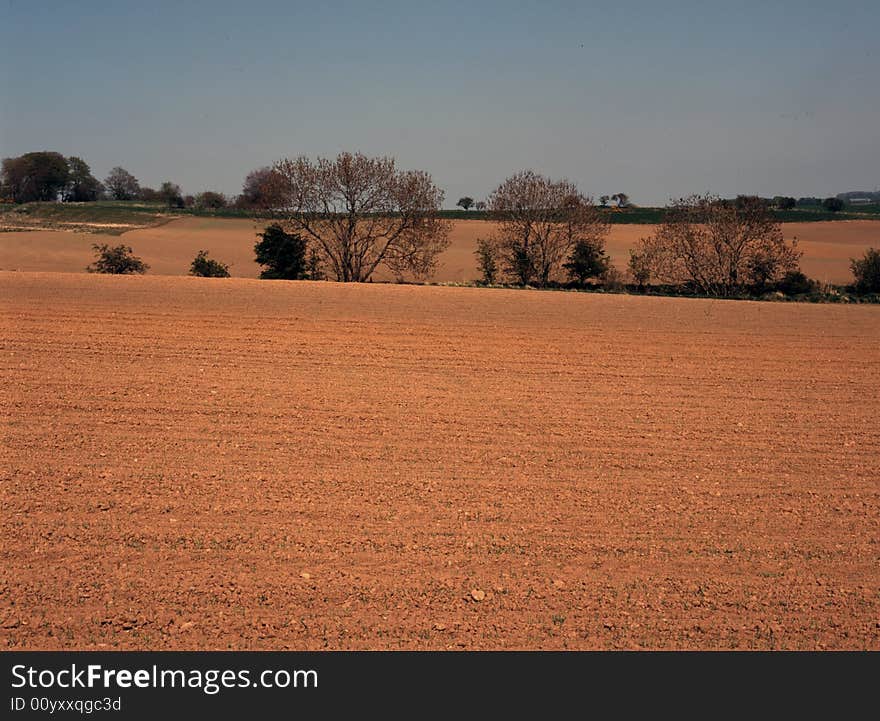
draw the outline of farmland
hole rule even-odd
[[[92,247],[94,243],[126,243],[152,267],[150,273],[164,275],[185,275],[198,250],[207,249],[211,255],[231,265],[230,272],[235,277],[256,278],[260,270],[254,261],[253,247],[257,233],[265,225],[246,218],[224,218],[204,216],[168,217],[128,214],[105,217],[97,230],[123,232],[118,239],[94,233],[95,228],[79,224],[46,230],[44,221],[38,221],[35,230],[0,232],[0,270],[83,272],[94,257]],[[860,256],[869,247],[880,247],[880,220],[783,223],[782,228],[787,240],[797,239],[804,254],[801,265],[807,275],[825,282],[846,283],[851,281],[849,259]],[[462,283],[479,278],[474,255],[477,238],[491,234],[496,225],[490,221],[454,219],[450,247],[442,254],[434,281]],[[613,224],[607,245],[609,255],[618,267],[625,268],[629,250],[642,238],[651,234],[655,226],[640,224]],[[379,272],[376,280],[392,280],[391,275]],[[87,222],[83,218],[64,222]],[[126,223],[135,224],[134,228],[123,227]]]
[[[817,648],[880,649],[880,489],[877,484],[880,356],[880,313],[876,307],[761,303],[407,286],[0,272],[0,644],[7,648],[154,649]],[[253,227],[240,220],[221,246],[202,242],[225,237],[202,219],[188,219],[123,235],[160,272],[181,273],[198,246],[244,266]],[[68,257],[74,271],[88,259]]]

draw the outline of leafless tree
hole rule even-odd
[[[369,280],[376,269],[383,265],[398,277],[409,272],[420,278],[429,276],[435,270],[438,254],[448,247],[451,224],[440,219],[438,214],[444,195],[425,171],[397,171],[394,159],[388,157],[370,158],[358,153],[344,152],[334,159],[319,158],[314,162],[305,157],[281,160],[273,166],[273,177],[278,189],[279,206],[272,211],[291,231],[302,234],[318,249],[324,265],[341,281],[363,282]]]
[[[695,195],[672,202],[666,211],[663,222],[652,237],[641,240],[636,256],[645,267],[643,272],[664,283],[677,284],[688,283],[700,292],[710,295],[726,296],[751,288],[760,288],[782,279],[786,273],[797,270],[801,254],[796,247],[796,241],[790,244],[785,241],[780,224],[774,220],[764,203],[752,198],[738,203],[722,200],[710,195]]]
[[[651,280],[652,275],[652,271],[650,259],[645,252],[634,249],[629,250],[628,271],[637,284],[640,290],[643,291]],[[645,239],[640,239],[640,243],[644,244]]]
[[[561,276],[563,264],[577,243],[584,242],[593,245],[599,252],[604,251],[605,238],[609,231],[608,222],[593,204],[591,199],[583,195],[572,182],[565,180],[555,181],[529,170],[517,173],[506,180],[489,196],[488,203],[500,225],[495,239],[500,249],[507,274],[521,284],[528,284],[535,280],[543,286]]]

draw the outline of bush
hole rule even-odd
[[[200,250],[192,262],[189,274],[193,276],[204,277],[230,277],[228,265],[216,260],[208,258],[206,250]]]
[[[861,259],[851,259],[851,268],[855,281],[854,288],[856,292],[861,294],[880,293],[880,250],[869,248]]]
[[[776,290],[789,296],[796,295],[802,295],[812,293],[817,290],[817,284],[802,272],[798,270],[788,272],[779,283],[776,284]]]
[[[306,276],[307,266],[306,259],[307,243],[299,234],[288,234],[279,224],[274,224],[267,227],[264,232],[257,235],[263,239],[255,243],[256,262],[265,268],[260,275],[260,279],[283,279],[292,280],[301,279]]]
[[[94,243],[93,248],[98,256],[95,262],[87,267],[87,271],[92,273],[113,274],[144,274],[150,267],[140,259],[132,254],[132,248],[124,245],[112,247],[105,244],[99,245]]]
[[[513,243],[509,245],[508,271],[519,285],[525,286],[529,285],[531,279],[535,273],[535,269],[532,257],[526,247],[518,243]]]
[[[478,239],[476,254],[478,262],[478,267],[481,273],[481,278],[480,282],[485,285],[493,285],[497,280],[498,269],[497,256],[497,248],[490,240],[482,239]]]
[[[623,273],[615,267],[609,264],[603,271],[599,277],[601,286],[604,290],[612,292],[624,292],[626,289]]]
[[[638,286],[639,290],[643,292],[651,279],[651,265],[650,260],[645,253],[640,253],[633,249],[630,249],[629,254],[628,269],[633,278]]]
[[[583,286],[590,277],[601,277],[609,270],[610,262],[608,257],[603,251],[602,247],[589,241],[581,240],[576,242],[567,262],[562,266],[568,271],[570,278]]]

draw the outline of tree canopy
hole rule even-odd
[[[555,181],[527,169],[505,180],[489,197],[489,207],[497,216],[499,227],[495,237],[507,275],[517,282],[524,285],[537,281],[541,286],[558,279],[569,254],[579,242],[588,243],[600,253],[604,251],[605,238],[610,229],[608,222],[592,203],[591,199],[583,195],[573,183],[567,180]]]
[[[116,200],[132,200],[138,197],[140,190],[138,179],[122,167],[117,166],[113,168],[105,179],[104,183],[108,193]]]
[[[21,156],[3,159],[0,174],[0,184],[2,184],[2,194],[17,203],[57,200],[68,184],[70,170],[67,159],[59,153],[51,151],[29,152]]]
[[[274,224],[267,227],[264,232],[257,235],[262,239],[256,243],[254,248],[257,262],[263,269],[260,274],[260,279],[272,279],[295,280],[304,278],[307,270],[306,254],[307,250],[307,243],[300,235],[287,233],[281,225]]]
[[[315,162],[303,157],[281,160],[273,167],[273,182],[278,191],[271,193],[280,205],[273,213],[293,232],[300,234],[312,244],[324,264],[339,281],[368,281],[379,266],[384,266],[397,276],[409,272],[418,277],[427,277],[433,272],[438,254],[447,247],[450,224],[438,218],[444,194],[425,171],[399,171],[392,157],[371,158],[359,153],[342,152],[334,159],[318,158]]]
[[[710,195],[694,195],[674,202],[666,211],[663,222],[652,237],[642,240],[635,254],[641,270],[665,283],[692,285],[695,289],[708,295],[726,296],[749,289],[760,289],[782,279],[787,273],[797,270],[801,254],[794,244],[785,242],[780,224],[772,218],[765,202],[761,198],[742,196],[735,202],[727,202]]]
[[[69,178],[64,190],[64,200],[72,202],[89,202],[98,200],[104,191],[104,186],[92,174],[89,165],[79,157],[72,156],[67,159],[69,170]]]
[[[88,272],[106,274],[144,274],[150,267],[138,257],[133,255],[132,248],[123,244],[112,247],[106,244],[94,244],[93,248],[97,257],[95,261],[87,267]]]

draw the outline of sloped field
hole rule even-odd
[[[78,232],[39,230],[27,232],[0,232],[0,270],[67,272],[82,272],[94,259],[92,244],[128,245],[151,266],[150,275],[186,275],[193,259],[199,250],[208,250],[210,256],[229,264],[232,277],[257,278],[261,269],[254,261],[253,247],[264,224],[255,224],[253,220],[190,217],[170,221],[163,225],[129,231],[118,237]],[[809,276],[822,281],[842,284],[851,282],[850,258],[861,257],[868,247],[880,247],[880,221],[857,220],[849,221],[787,223],[782,226],[787,240],[797,239],[803,253],[802,268]],[[433,280],[439,282],[470,282],[479,278],[474,252],[478,238],[489,236],[495,229],[495,223],[479,220],[454,220],[450,248],[441,256],[438,270]],[[618,268],[625,270],[631,248],[655,230],[652,225],[612,225],[607,244],[607,251]],[[390,273],[379,271],[375,280],[392,280]]]

